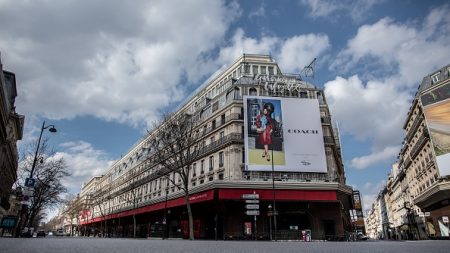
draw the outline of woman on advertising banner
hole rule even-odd
[[[256,123],[258,136],[258,143],[264,146],[264,150],[262,154],[262,157],[266,157],[267,161],[270,161],[270,156],[268,146],[272,144],[272,134],[274,126],[273,125],[272,113],[274,112],[274,105],[271,103],[265,103],[263,107],[262,114],[259,114],[256,119]]]

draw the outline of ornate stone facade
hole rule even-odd
[[[17,179],[18,157],[17,147],[16,145],[17,141],[22,139],[24,119],[24,116],[15,112],[15,99],[17,95],[15,74],[4,70],[0,58],[0,219],[6,212],[10,208],[10,204],[9,200],[12,186]]]

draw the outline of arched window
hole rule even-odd
[[[250,88],[249,91],[249,95],[252,96],[257,96],[257,92],[256,88]]]

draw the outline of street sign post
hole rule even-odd
[[[259,204],[248,204],[244,207],[246,207],[246,209],[259,209]]]
[[[243,194],[242,193],[241,198],[245,200],[246,205],[245,206],[246,212],[245,210],[246,215],[253,216],[254,216],[254,238],[256,241],[257,237],[257,216],[260,215],[259,206],[259,194],[257,194],[254,190],[253,194]]]
[[[33,188],[24,187],[22,191],[22,193],[24,196],[28,196],[29,197],[33,196]]]
[[[26,178],[25,182],[25,186],[28,187],[34,187],[35,183],[35,179],[33,178]]]
[[[259,194],[242,194],[241,198],[243,199],[254,200],[259,199]]]
[[[258,210],[247,210],[246,213],[246,215],[253,216],[253,215],[256,216],[260,215],[260,211]]]

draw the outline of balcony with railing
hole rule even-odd
[[[242,144],[243,142],[243,138],[241,133],[232,133],[221,138],[199,149],[199,157],[202,157],[218,150],[231,143],[238,143]]]
[[[216,123],[215,127],[210,127],[200,130],[202,133],[202,137],[207,135],[214,131],[215,131],[222,126],[232,121],[237,120],[243,120],[243,115],[239,113],[233,113],[227,116],[226,116],[224,121],[220,120],[221,121],[216,121]]]
[[[313,173],[309,172],[309,173],[303,172],[305,173],[293,172],[274,172],[274,181],[285,181],[308,182],[337,182],[337,175],[334,175],[326,173]],[[262,171],[244,171],[242,175],[242,180],[255,181],[272,181],[272,172]]]
[[[335,142],[334,137],[330,136],[324,136],[324,144],[327,145],[335,145]]]
[[[224,136],[224,137],[205,146],[199,149],[197,158],[199,159],[210,154],[215,152],[233,143],[243,144],[242,134],[238,133],[234,133]],[[162,168],[150,174],[139,179],[134,181],[128,185],[114,192],[110,192],[113,197],[119,195],[123,193],[131,190],[141,185],[149,182],[155,179],[168,174],[172,172],[166,168]],[[156,166],[158,163],[155,161],[151,167]]]
[[[331,117],[327,116],[323,117],[321,117],[321,123],[324,124],[331,124]]]
[[[421,117],[423,116],[418,115],[415,119],[405,138],[408,142],[411,141],[412,138],[417,131],[418,127],[421,123],[423,118]]]
[[[412,162],[411,158],[409,156],[408,158],[404,160],[403,166],[401,165],[399,165],[403,168],[408,169],[410,165]]]
[[[423,135],[422,135],[414,146],[411,151],[411,156],[413,160],[417,155],[418,155],[422,148],[426,143],[428,139],[428,138]]]

